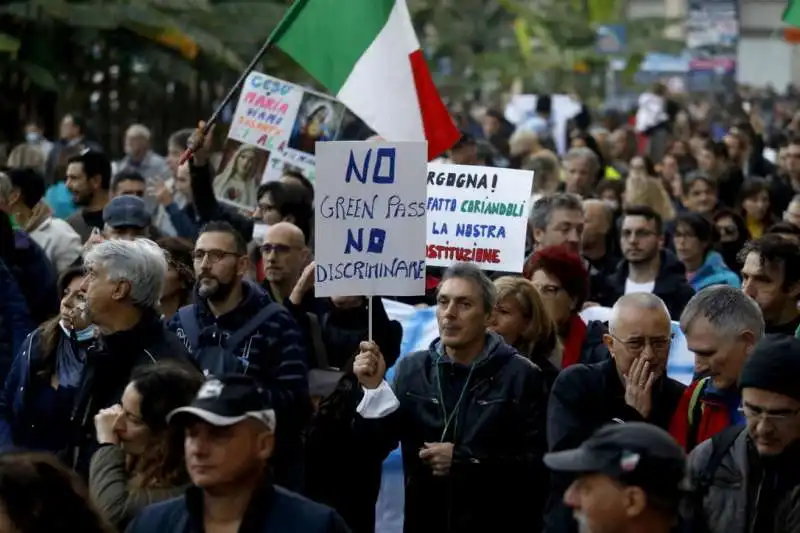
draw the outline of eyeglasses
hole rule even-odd
[[[611,334],[610,336],[616,341],[622,344],[631,355],[639,355],[649,345],[654,353],[659,354],[663,354],[668,353],[673,336],[665,337],[636,337],[625,340],[623,340]]]
[[[794,410],[790,410],[770,411],[746,404],[744,404],[737,409],[750,421],[757,422],[768,422],[774,425],[784,424],[790,421],[800,413],[800,409]]]
[[[193,261],[197,263],[202,263],[207,258],[209,263],[214,264],[229,256],[234,257],[240,257],[239,253],[213,249],[208,250],[194,250],[192,254]]]
[[[278,244],[264,243],[260,249],[263,255],[267,255],[274,251],[278,255],[285,255],[295,248],[288,245],[282,244]]]

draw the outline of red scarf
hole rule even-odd
[[[562,359],[562,369],[563,369],[575,364],[580,363],[582,349],[587,333],[587,328],[585,323],[578,314],[571,316],[568,328],[568,335],[565,340]]]

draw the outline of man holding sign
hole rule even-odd
[[[378,452],[387,454],[401,442],[406,482],[405,505],[405,532],[419,533],[447,531],[453,533],[496,531],[517,531],[523,523],[530,531],[535,531],[550,484],[541,464],[545,448],[545,415],[547,395],[542,372],[537,366],[519,355],[496,334],[485,330],[495,304],[496,292],[493,283],[475,265],[459,264],[447,269],[438,290],[436,313],[440,336],[428,350],[413,353],[397,362],[393,389],[384,379],[386,368],[379,346],[372,342],[364,342],[354,364],[354,371],[364,389],[364,398],[357,408],[356,428],[364,432],[365,446],[370,445]]]

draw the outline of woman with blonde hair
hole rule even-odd
[[[661,216],[662,220],[666,223],[672,221],[676,215],[675,209],[671,200],[670,196],[659,179],[644,175],[632,174],[626,181],[625,189],[623,200],[624,207],[643,205],[650,207]]]
[[[497,290],[497,302],[488,328],[502,336],[507,344],[513,346],[520,354],[540,366],[545,374],[548,385],[552,385],[559,371],[553,361],[560,361],[562,348],[558,338],[556,325],[548,313],[541,298],[533,284],[525,278],[513,276],[506,276],[496,279],[494,283]]]

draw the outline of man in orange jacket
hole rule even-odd
[[[700,443],[732,425],[744,424],[744,417],[740,411],[741,397],[737,384],[742,367],[755,345],[764,335],[765,323],[758,304],[740,290],[727,286],[713,286],[699,292],[690,300],[681,316],[680,326],[686,338],[688,347],[695,355],[696,367],[699,375],[692,385],[686,389],[670,425],[670,433],[688,452]]]

